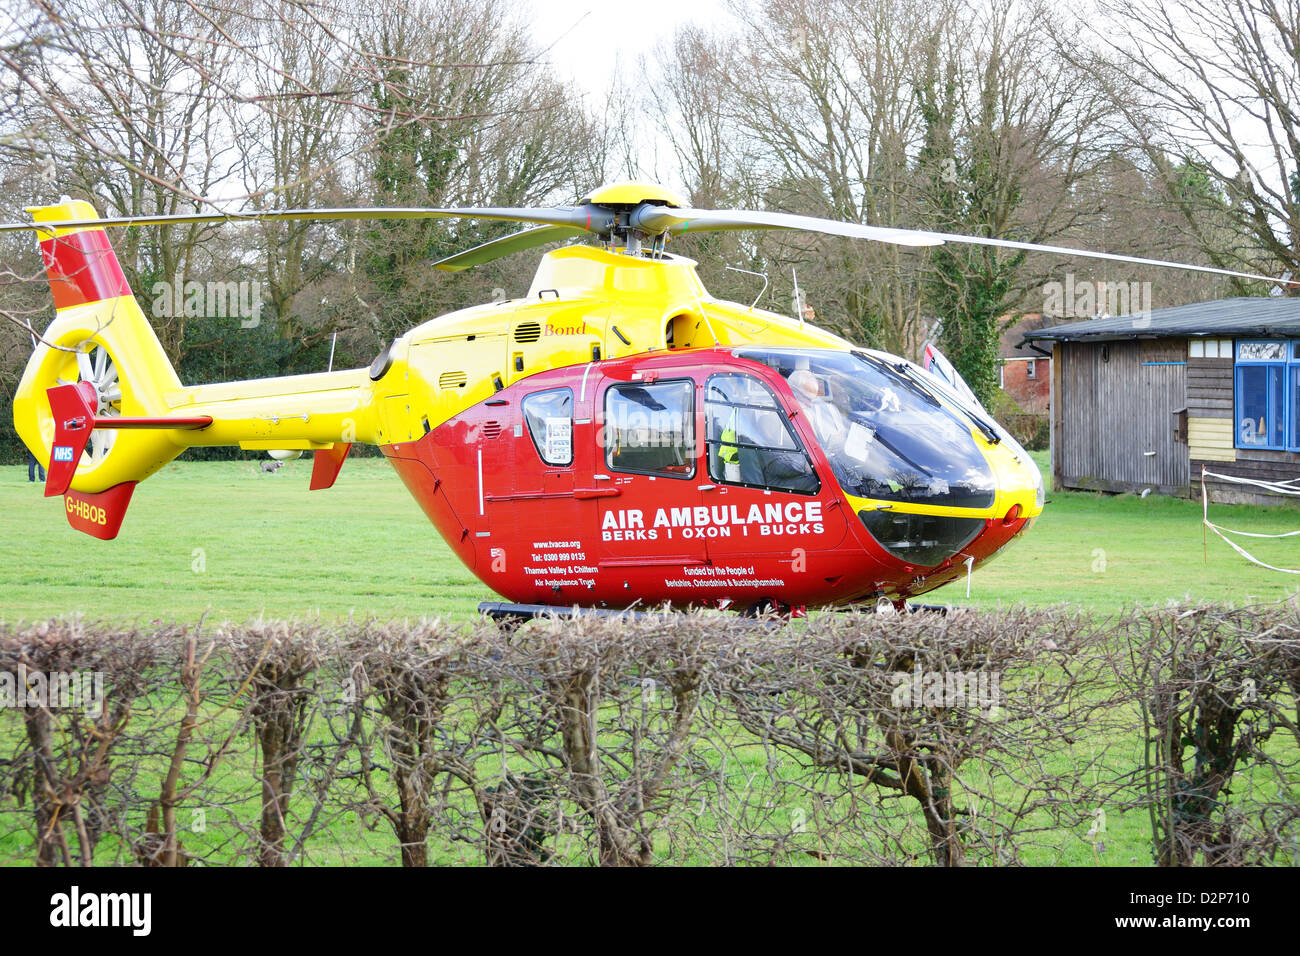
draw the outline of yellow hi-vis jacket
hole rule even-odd
[[[719,459],[724,464],[739,465],[739,447],[735,444],[736,438],[736,411],[733,407],[728,425],[722,432],[719,448]]]

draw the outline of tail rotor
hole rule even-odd
[[[74,384],[85,381],[94,388],[96,397],[95,416],[100,417],[121,417],[123,394],[116,364],[105,346],[91,342],[87,351],[78,350],[76,354],[77,378],[70,380],[58,376],[58,384]],[[96,429],[92,434],[83,458],[87,468],[93,468],[106,459],[111,451],[118,432],[112,429]]]

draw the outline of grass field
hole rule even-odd
[[[104,543],[71,530],[61,512],[62,499],[45,499],[22,467],[0,467],[0,615],[11,621],[79,611],[91,617],[121,621],[243,619],[258,616],[472,616],[479,601],[494,595],[455,559],[386,462],[372,457],[348,462],[333,490],[308,493],[310,459],[303,458],[268,476],[252,462],[176,462],[138,487],[118,540]],[[987,567],[973,575],[969,600],[964,580],[928,595],[926,601],[987,606],[1001,602],[1074,603],[1105,612],[1134,604],[1187,598],[1236,602],[1279,600],[1297,589],[1300,579],[1252,566],[1212,535],[1204,545],[1200,501],[1065,492],[1050,494],[1047,509],[1034,528]],[[1212,518],[1221,525],[1259,533],[1300,529],[1300,509],[1212,505]],[[1250,540],[1249,550],[1281,567],[1300,567],[1300,549],[1294,539]]]

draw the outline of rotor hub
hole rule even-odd
[[[688,203],[679,195],[657,184],[634,180],[628,180],[602,186],[593,191],[579,201],[583,205],[591,204],[613,209],[631,209],[646,204],[686,207]]]

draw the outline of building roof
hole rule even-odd
[[[1019,350],[1023,336],[1027,333],[1038,330],[1053,321],[1039,313],[1027,313],[1012,325],[1002,331],[1000,335],[1000,357],[1004,359],[1011,359],[1042,358],[1032,352],[1027,354]]]
[[[1173,336],[1280,337],[1300,335],[1300,297],[1271,296],[1230,298],[1153,310],[1147,314],[1100,318],[1051,326],[1025,332],[1018,348],[1037,340],[1066,341],[1106,341]]]

